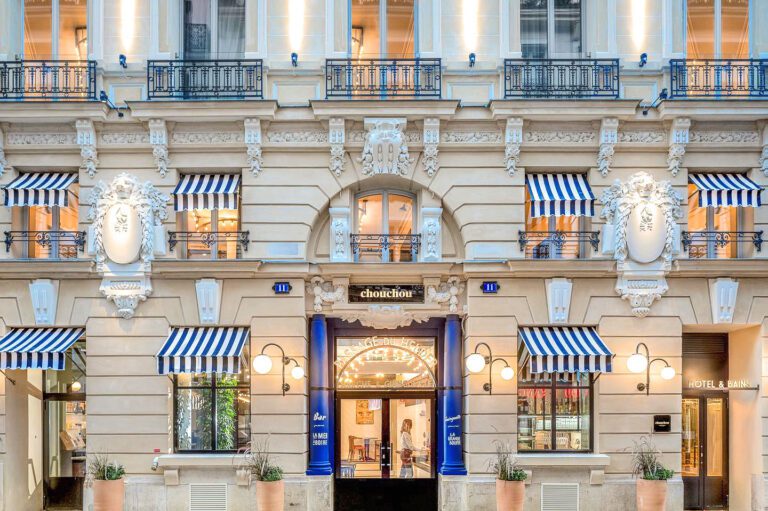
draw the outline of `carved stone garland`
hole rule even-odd
[[[168,134],[165,120],[159,119],[152,119],[148,122],[150,134],[150,144],[152,144],[154,161],[158,171],[162,178],[166,176],[168,169],[169,162],[168,141]]]
[[[670,131],[670,142],[667,160],[668,169],[674,177],[679,173],[687,145],[689,141],[689,131],[691,124],[690,118],[675,118]]]
[[[438,146],[440,139],[440,120],[437,118],[428,118],[424,120],[423,133],[423,142],[424,146],[423,161],[424,169],[429,177],[433,177],[437,172],[439,168],[438,161]]]
[[[331,304],[343,301],[345,294],[345,290],[343,286],[339,285],[334,287],[331,282],[325,282],[321,277],[317,276],[311,279],[307,286],[307,292],[314,297],[313,308],[315,312],[322,312],[323,308],[323,304]]]
[[[464,284],[460,282],[459,278],[454,276],[449,278],[447,281],[442,283],[437,286],[428,286],[426,298],[428,302],[439,304],[448,303],[449,313],[458,313],[459,296],[464,290]]]
[[[381,174],[390,174],[403,176],[407,174],[413,161],[409,154],[404,131],[406,124],[406,119],[376,118],[378,119],[365,119],[366,136],[362,156],[358,161],[362,163],[362,173],[366,176]]]
[[[12,169],[7,160],[5,155],[4,148],[5,137],[4,133],[2,129],[0,129],[0,178],[6,170],[11,171]]]
[[[88,119],[78,119],[76,122],[77,138],[77,143],[80,147],[82,161],[79,169],[86,171],[90,178],[96,174],[98,162],[96,144],[96,135],[92,120]]]
[[[523,140],[523,119],[519,118],[509,118],[506,123],[505,140],[505,167],[510,177],[516,173],[519,162],[521,147]]]
[[[610,172],[610,168],[613,162],[614,152],[614,147],[618,140],[618,129],[619,121],[615,118],[604,118],[602,121],[599,135],[600,143],[597,161],[597,165],[601,175],[605,177]]]
[[[329,132],[328,136],[330,145],[330,154],[329,169],[336,177],[340,177],[344,169],[344,164],[345,152],[344,147],[346,134],[345,133],[345,120],[342,118],[331,118],[329,121]]]
[[[263,164],[262,153],[262,137],[260,119],[248,118],[244,120],[244,139],[247,149],[247,164],[255,178],[261,173]]]
[[[341,313],[340,317],[343,321],[352,322],[359,321],[362,326],[378,329],[392,329],[410,326],[413,322],[420,323],[424,323],[430,319],[430,315],[426,313],[407,311],[400,305],[373,304],[368,306],[366,310],[352,311]]]

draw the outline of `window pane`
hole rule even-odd
[[[388,0],[387,5],[387,58],[414,58],[414,43],[415,39],[414,32],[415,28],[414,19],[414,0]]]
[[[577,233],[581,232],[581,218],[576,216],[540,217],[530,217],[531,205],[530,196],[526,186],[525,197],[526,231],[528,238],[528,242],[525,248],[526,258],[541,259],[551,259],[556,258],[573,259],[580,257],[580,244]]]
[[[518,451],[543,450],[552,450],[551,433],[552,393],[551,388],[518,388]]]
[[[351,58],[378,58],[381,52],[380,43],[380,0],[352,0],[351,4],[352,14],[352,33]]]
[[[39,236],[48,231],[54,230],[53,223],[53,208],[45,206],[29,206],[29,230],[38,234],[30,234],[30,237]],[[51,257],[51,248],[50,243],[37,243],[34,239],[28,242],[28,257],[33,258],[44,258]]]
[[[192,210],[184,213],[186,216],[186,229],[191,233],[187,242],[187,257],[191,259],[210,259],[213,245],[210,236],[212,229],[212,210]]]
[[[237,232],[239,228],[239,219],[238,210],[233,210],[227,209],[225,210],[217,210],[218,222],[217,221],[219,235],[218,242],[218,252],[217,257],[221,259],[234,259],[238,258],[238,251],[240,247],[238,240]]]
[[[39,60],[56,58],[53,54],[52,35],[52,0],[37,0],[33,2],[24,2],[24,58],[28,60]]]
[[[360,238],[359,246],[356,249],[356,261],[363,262],[377,262],[382,260],[382,240],[380,235],[384,233],[383,216],[383,198],[381,194],[376,194],[372,195],[367,195],[359,198],[357,204],[357,227]]]
[[[699,399],[686,398],[682,400],[682,467],[681,471],[683,476],[691,477],[699,475],[700,456],[699,447],[700,443],[699,432]]]
[[[413,247],[410,236],[412,234],[413,212],[413,201],[410,197],[392,194],[388,195],[388,233],[391,235],[389,248],[390,252],[390,260],[397,262],[413,261]]]
[[[237,386],[237,378],[224,377],[217,383],[216,408],[217,434],[216,450],[236,450],[238,446],[238,411],[240,408],[240,392]]]
[[[725,435],[724,418],[724,400],[721,398],[707,398],[706,403],[707,416],[706,419],[707,471],[707,477],[722,477],[724,470],[724,443],[727,438]]]
[[[86,378],[85,374],[86,366],[86,340],[78,340],[72,347],[67,350],[67,359],[63,370],[50,370],[44,371],[46,393],[86,393]],[[75,385],[75,381],[79,384],[79,388]]]
[[[245,42],[245,1],[241,0],[218,0],[218,58],[229,59],[243,58]]]
[[[738,207],[719,207],[713,208],[713,230],[719,232],[733,232],[738,230],[737,224],[738,212]],[[724,245],[716,243],[714,247],[715,257],[720,258],[733,258],[737,257],[738,243],[732,242]]]
[[[87,4],[86,0],[59,0],[59,23],[58,46],[58,58],[68,60],[86,60],[88,51],[87,38]]]
[[[185,0],[184,5],[184,59],[209,59],[211,50],[211,5],[210,0]]]
[[[372,339],[352,338],[338,338],[336,342],[336,388],[353,389],[434,388],[436,384],[433,376],[437,364],[434,338],[395,338],[380,337]]]
[[[722,41],[722,58],[749,58],[749,2],[745,0],[722,2],[721,19]]]
[[[590,391],[586,388],[569,388],[567,389],[557,389],[556,394],[555,408],[556,418],[556,450],[590,450]]]
[[[715,30],[715,12],[714,8],[715,2],[711,0],[687,0],[687,58],[694,59],[713,58],[715,55],[714,36]]]
[[[521,0],[520,12],[521,20],[521,43],[522,57],[526,58],[539,59],[547,57],[547,0]]]
[[[79,184],[73,183],[68,191],[68,206],[59,208],[59,230],[73,233],[78,230],[79,189]],[[73,237],[62,237],[59,243],[58,251],[61,258],[77,258],[78,254],[78,248]]]
[[[210,389],[200,388],[198,389],[178,389],[176,401],[177,412],[176,421],[176,431],[179,450],[212,450],[213,424],[212,395]]]
[[[575,56],[580,54],[581,50],[581,0],[554,0],[555,5],[554,20],[554,52],[560,55],[566,54]]]

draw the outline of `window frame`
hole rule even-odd
[[[193,0],[180,0],[181,4],[180,11],[179,22],[181,26],[179,32],[180,40],[179,44],[181,59],[193,61],[196,60],[239,60],[245,58],[245,49],[242,55],[235,57],[221,58],[219,54],[219,31],[220,27],[219,12],[219,0],[210,0],[210,11],[209,13],[211,22],[210,43],[209,56],[205,59],[191,59],[186,56],[186,11],[185,9],[187,1],[195,1]],[[243,17],[247,19],[248,11],[246,10]],[[247,39],[247,32],[245,36]]]
[[[359,206],[362,199],[369,196],[382,195],[382,216],[380,228],[380,232],[369,234],[372,235],[389,235],[389,195],[398,195],[410,198],[412,202],[411,227],[411,235],[419,234],[417,231],[417,210],[417,198],[416,194],[410,192],[387,188],[370,190],[356,194],[354,198],[354,207],[352,234],[361,234],[359,231]],[[388,249],[382,248],[380,256],[382,264],[389,262],[390,252]]]
[[[688,184],[695,188],[695,192],[688,196],[688,200],[696,202],[696,207],[702,209],[706,209],[706,224],[703,231],[692,231],[690,225],[691,207],[687,207],[686,225],[688,232],[730,232],[716,229],[714,225],[715,210],[715,206],[708,206],[704,207],[698,206],[698,195],[700,191],[693,183]],[[723,258],[717,257],[716,244],[715,240],[707,240],[707,252],[706,259],[739,259],[744,257],[744,248],[741,243],[736,242],[736,252],[735,257],[725,257]],[[726,207],[736,208],[736,224],[731,232],[740,232],[744,229],[745,219],[744,207],[734,206],[719,206]],[[688,256],[690,259],[690,250]]]
[[[591,217],[584,215],[549,215],[545,217],[534,217],[530,216],[531,200],[530,193],[526,184],[524,192],[525,233],[538,232],[542,232],[553,233],[558,231],[549,227],[554,223],[556,223],[558,218],[563,217],[571,217],[575,218],[576,224],[576,229],[570,232],[576,232],[581,235],[591,232]],[[586,259],[588,254],[590,254],[589,247],[589,243],[586,237],[582,236],[576,243],[578,251],[576,260],[582,259]],[[547,218],[547,231],[534,231],[531,227],[531,221],[535,218]],[[560,260],[564,259],[560,253],[556,251],[556,254],[547,258],[539,258],[531,257],[532,260]]]
[[[714,0],[713,40],[714,54],[713,59],[723,59],[722,50],[722,0]],[[755,2],[750,0],[748,6],[748,50],[750,58],[753,54],[754,36]],[[688,54],[688,0],[683,2],[683,18],[684,22],[683,37],[683,47],[686,58],[691,58]]]
[[[55,237],[50,240],[49,253],[48,257],[30,257],[29,253],[30,243],[36,243],[33,239],[22,244],[21,257],[25,259],[52,259],[56,260],[64,258],[59,257],[60,240]],[[61,205],[48,206],[51,208],[51,228],[48,232],[66,232],[77,233],[77,229],[72,231],[61,228]],[[47,207],[45,206],[17,206],[20,210],[20,223],[22,227],[22,231],[33,232],[31,228],[31,207]],[[79,215],[80,201],[79,182],[75,181],[66,191],[67,194],[74,194],[70,187],[75,185],[78,186],[77,200],[78,206],[77,224],[80,224]]]
[[[192,231],[188,223],[188,215],[192,210],[178,211],[180,218],[177,218],[177,225],[180,226],[180,231],[189,233],[193,232],[197,233],[199,231]],[[185,238],[177,242],[181,249],[181,259],[190,260],[209,260],[202,258],[193,258],[189,257],[189,239]],[[237,227],[235,232],[239,233],[242,232],[242,211],[241,204],[242,198],[241,194],[242,186],[242,182],[238,191],[238,201],[236,210],[237,214]],[[199,211],[211,211],[211,227],[215,225],[216,229],[209,232],[213,233],[226,232],[224,231],[219,231],[219,209],[200,209]],[[220,241],[217,236],[210,248],[211,252],[210,260],[230,260],[230,259],[218,257]],[[239,256],[233,260],[241,259],[240,247],[237,248]],[[236,237],[235,242],[239,244],[239,239]]]
[[[38,59],[41,60],[62,60],[59,54],[60,9],[60,0],[51,0],[51,59]],[[78,59],[81,62],[88,62],[91,52],[91,0],[86,0],[86,33],[87,37],[86,52],[85,58]],[[25,50],[26,18],[25,20],[26,7],[26,0],[22,0],[20,7],[21,24],[20,33],[20,37],[21,41],[19,54],[22,56],[22,60],[26,59]],[[78,60],[76,59],[65,59],[68,60]]]
[[[388,34],[387,11],[387,5],[389,0],[379,0],[379,33],[378,58],[383,59],[389,59],[387,48]],[[352,59],[358,59],[352,53],[353,28],[360,28],[352,26],[353,10],[352,0],[347,0],[348,19],[347,34],[347,58]],[[414,51],[413,58],[416,59],[420,58],[419,43],[419,0],[414,0]]]
[[[546,23],[547,21],[546,55],[540,59],[535,57],[522,57],[531,60],[568,59],[575,59],[582,58],[586,53],[584,49],[585,43],[586,2],[585,0],[580,0],[579,19],[580,23],[579,40],[579,51],[574,53],[559,53],[551,51],[555,46],[556,35],[555,28],[555,4],[556,0],[546,0],[547,10]],[[521,23],[518,28],[520,35],[521,53],[523,44],[522,19],[522,12],[521,13]],[[522,11],[522,6],[519,7]]]

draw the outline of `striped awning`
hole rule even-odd
[[[528,366],[529,374],[546,373],[579,372],[611,372],[611,364],[613,355],[593,327],[569,327],[550,326],[546,327],[520,327],[519,332],[519,337],[522,342],[521,351],[521,361]]]
[[[530,198],[530,214],[531,218],[545,216],[593,216],[595,198],[585,176],[580,174],[526,174],[526,184]]]
[[[240,359],[245,343],[249,337],[249,327],[178,327],[172,329],[170,335],[156,356],[159,374],[200,373],[222,373],[237,374],[240,370]]]
[[[57,206],[66,207],[68,203],[68,189],[77,179],[77,173],[23,173],[6,186],[4,206]]]
[[[174,191],[174,205],[175,211],[181,211],[197,209],[213,210],[218,209],[237,209],[240,180],[240,175],[225,175],[202,174],[200,175],[184,175]]]
[[[14,328],[0,340],[0,369],[36,369],[65,370],[65,353],[85,332],[85,328]]]
[[[762,187],[745,176],[740,174],[690,174],[688,180],[698,188],[698,207],[740,206],[745,207],[759,207],[761,203],[761,197]]]

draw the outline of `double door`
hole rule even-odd
[[[727,395],[693,395],[682,398],[682,477],[684,485],[684,508],[690,510],[727,509],[728,501],[728,402]]]

